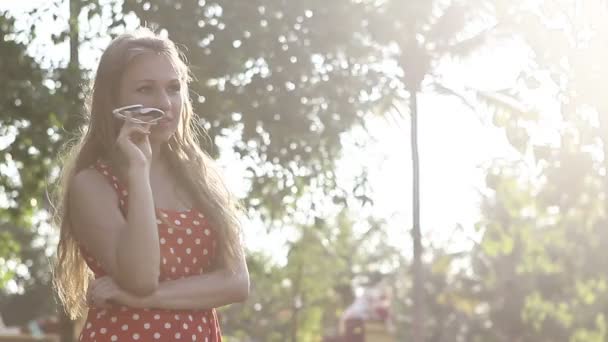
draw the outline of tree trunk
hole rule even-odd
[[[413,225],[412,229],[413,249],[413,262],[412,266],[413,276],[413,310],[412,333],[412,338],[414,342],[422,342],[424,338],[423,336],[424,328],[423,324],[424,320],[424,284],[422,262],[422,251],[420,221],[420,196],[419,187],[420,185],[418,143],[417,92],[413,89],[410,94],[411,136],[411,146],[413,177]]]
[[[70,0],[70,13],[69,26],[70,48],[70,57],[67,70],[68,87],[67,94],[69,96],[71,107],[64,121],[64,127],[69,133],[73,131],[75,120],[69,118],[70,115],[74,116],[75,112],[80,107],[79,90],[80,71],[79,58],[79,29],[78,18],[81,11],[81,0]],[[60,337],[62,342],[74,342],[74,331],[75,323],[70,319],[62,308],[59,309],[60,321]]]
[[[82,10],[81,0],[70,0],[70,10],[69,29],[70,56],[67,68],[64,72],[63,78],[67,87],[65,95],[68,100],[69,106],[67,110],[65,119],[63,123],[64,129],[72,134],[77,127],[77,114],[81,111],[83,103],[83,97],[81,94],[82,72],[81,72],[79,59],[80,35],[78,18]]]
[[[69,26],[70,48],[70,57],[68,67],[68,69],[75,70],[79,69],[79,55],[78,51],[79,47],[79,28],[78,19],[81,9],[81,5],[79,0],[70,0],[70,13]]]

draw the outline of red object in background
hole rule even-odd
[[[346,309],[341,317],[341,326],[344,328],[338,330],[342,331],[339,336],[324,336],[322,342],[365,342],[394,341],[391,330],[390,296],[386,293],[387,289],[380,286],[370,288],[366,289],[364,293],[356,298]]]
[[[389,318],[389,309],[386,307],[376,307],[374,310],[375,313],[380,320],[384,322],[385,321]]]

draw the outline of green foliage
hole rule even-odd
[[[520,101],[528,101],[526,106],[516,105],[514,101],[508,101],[495,111],[494,123],[505,129],[508,140],[522,155],[522,162],[497,164],[488,172],[487,185],[495,192],[484,200],[482,227],[484,234],[481,246],[473,253],[477,276],[485,280],[486,299],[491,308],[489,316],[492,331],[481,332],[478,336],[504,336],[507,340],[558,341],[599,341],[605,339],[606,311],[608,301],[605,272],[608,242],[608,234],[604,228],[606,222],[605,163],[588,151],[595,149],[606,155],[606,142],[603,123],[605,99],[583,95],[592,82],[578,83],[580,76],[589,74],[594,64],[582,64],[577,61],[582,55],[566,48],[573,42],[564,31],[551,31],[541,23],[547,18],[564,14],[563,2],[553,9],[546,3],[545,19],[526,11],[512,11],[505,23],[518,22],[509,28],[528,42],[537,57],[538,69],[554,72],[560,88],[561,111],[552,115],[561,119],[563,130],[558,131],[559,141],[553,144],[536,142],[532,139],[534,128],[542,126],[545,119],[521,108],[538,106],[533,100],[521,96]],[[600,118],[598,127],[579,114],[590,107],[596,108]],[[568,29],[576,32],[581,22],[575,13],[566,11],[572,20]],[[528,91],[524,88],[510,91],[514,98]],[[535,70],[531,75],[523,75],[529,80],[540,74]],[[577,70],[571,70],[565,65],[576,65]],[[501,103],[494,97],[487,102]]]
[[[184,47],[196,81],[192,85],[194,106],[212,140],[235,129],[242,140],[233,148],[253,165],[250,169],[251,189],[247,198],[248,205],[272,220],[281,218],[294,197],[315,183],[329,192],[335,187],[334,162],[340,155],[341,147],[340,134],[363,122],[363,117],[370,112],[378,98],[367,95],[383,90],[379,86],[386,82],[381,72],[372,67],[375,50],[361,37],[363,7],[349,0],[294,2],[259,0],[243,2],[142,2],[127,0],[124,5],[124,12],[133,11],[144,23],[167,31],[174,40]],[[335,18],[342,18],[339,25],[334,25]],[[216,154],[215,147],[212,143],[208,148]]]
[[[246,304],[233,305],[223,310],[224,328],[234,337],[257,339],[268,341],[313,341],[330,332],[336,332],[341,313],[353,300],[355,287],[375,282],[383,278],[391,279],[399,264],[399,256],[396,250],[385,243],[386,239],[381,222],[369,221],[367,225],[368,230],[360,235],[352,230],[354,222],[349,218],[352,214],[345,211],[332,220],[318,220],[314,226],[298,226],[296,237],[288,245],[288,253],[285,265],[277,265],[263,254],[255,253],[251,254],[248,261],[252,278],[252,295]]]
[[[0,280],[1,296],[6,295],[5,286],[9,280],[17,280],[20,287],[26,287],[34,281],[28,281],[32,276],[44,283],[44,277],[38,277],[38,271],[47,264],[41,260],[40,247],[32,247],[31,243],[35,235],[34,222],[34,213],[45,205],[44,191],[57,141],[53,140],[54,132],[58,127],[52,113],[55,103],[44,83],[48,76],[48,72],[40,67],[32,57],[28,56],[25,45],[15,41],[14,19],[4,13],[0,18],[0,50],[3,57],[0,61],[0,73],[2,77],[0,84],[0,130],[2,138],[2,145],[0,149],[0,186],[2,199],[0,203],[0,261]],[[27,275],[17,276],[16,266],[31,265]],[[32,252],[37,249],[38,255]]]
[[[563,31],[547,29],[535,12],[522,9],[520,2],[400,1],[329,1],[165,2],[126,1],[119,12],[111,11],[110,33],[119,31],[127,13],[133,12],[141,21],[168,31],[169,36],[183,46],[193,70],[192,96],[197,114],[213,140],[205,147],[217,156],[216,138],[237,132],[236,150],[247,165],[246,177],[252,184],[246,200],[251,209],[262,213],[265,220],[294,226],[286,259],[281,264],[261,252],[247,256],[253,285],[250,301],[222,309],[222,323],[228,341],[255,339],[265,341],[309,341],[336,330],[340,314],[353,299],[355,288],[384,278],[390,280],[395,296],[395,317],[399,341],[407,341],[413,310],[411,299],[412,281],[407,262],[387,243],[386,222],[367,219],[365,232],[356,231],[355,208],[344,209],[337,217],[319,217],[311,224],[292,224],[299,197],[320,189],[338,205],[348,208],[351,195],[372,206],[364,173],[351,189],[338,189],[333,165],[342,152],[340,136],[376,112],[383,113],[395,99],[408,99],[406,89],[417,91],[438,80],[433,69],[442,58],[467,56],[487,35],[487,30],[463,37],[460,29],[480,14],[491,14],[503,28],[525,40],[536,56],[534,72],[522,75],[521,88],[479,94],[478,100],[492,110],[493,124],[503,128],[508,141],[523,159],[513,163],[497,161],[488,170],[478,229],[482,236],[471,250],[456,253],[430,247],[424,257],[428,341],[606,341],[608,245],[606,190],[607,100],[597,83],[604,79],[606,50],[600,34],[570,49],[576,38]],[[26,46],[15,41],[14,19],[5,13],[0,18],[0,112],[0,137],[4,138],[0,152],[0,216],[0,289],[13,279],[26,290],[23,296],[0,297],[3,310],[19,307],[39,309],[12,315],[16,323],[53,311],[44,246],[37,242],[45,229],[37,215],[48,206],[44,192],[55,164],[56,151],[76,128],[84,87],[90,76],[78,66],[45,69],[27,54]],[[544,83],[536,71],[547,72],[558,84],[559,117],[564,124],[556,144],[537,143],[533,128],[544,123],[537,104],[525,94]],[[98,1],[80,2],[80,9],[90,20],[105,12]],[[566,7],[540,1],[548,16],[556,16]],[[22,276],[6,263],[27,266],[28,274]],[[67,31],[48,38],[62,43],[71,35]],[[580,28],[583,21],[573,14],[571,33]],[[83,42],[91,42],[98,36],[92,32],[82,32]],[[382,69],[385,61],[395,62],[399,71]],[[434,87],[443,94],[457,94],[439,85]],[[396,44],[397,50],[386,49],[389,44]]]

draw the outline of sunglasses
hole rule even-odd
[[[156,108],[146,107],[140,104],[135,104],[117,108],[112,111],[113,115],[118,118],[123,120],[127,120],[133,123],[142,124],[146,124],[155,123],[163,118],[165,115],[164,111]],[[130,117],[127,115],[130,114]]]

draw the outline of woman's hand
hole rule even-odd
[[[92,281],[89,285],[86,298],[89,306],[105,308],[109,308],[115,305],[123,305],[135,308],[145,308],[145,297],[138,297],[120,288],[112,278],[108,276],[104,276]]]
[[[151,124],[143,124],[135,123],[130,120],[132,114],[128,113],[126,115],[127,118],[124,122],[119,133],[116,143],[120,150],[126,157],[128,161],[129,167],[138,167],[140,166],[149,167],[151,159],[152,153],[149,137]]]

